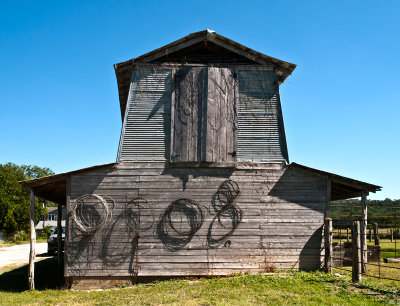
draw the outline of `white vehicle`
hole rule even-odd
[[[57,228],[55,228],[51,234],[48,239],[48,253],[49,255],[53,255],[57,252],[58,248],[58,244],[57,240],[58,236]],[[64,251],[65,230],[65,227],[62,227],[62,250]]]

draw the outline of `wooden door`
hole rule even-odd
[[[208,67],[208,87],[207,110],[207,129],[206,152],[206,161],[211,162],[232,162],[236,161],[237,122],[236,95],[236,74],[233,69],[228,68]]]
[[[202,148],[204,147],[201,143],[205,133],[203,121],[204,111],[207,92],[206,91],[206,74],[207,68],[203,67],[197,67],[185,66],[175,70],[174,79],[175,88],[172,100],[172,114],[171,149],[171,161],[176,162],[196,162],[202,160]]]
[[[235,72],[231,68],[183,66],[174,72],[174,89],[172,98],[171,139],[171,161],[176,162],[236,162],[237,122],[237,84]]]

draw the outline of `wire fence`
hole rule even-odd
[[[350,201],[349,204],[332,204],[333,211],[332,218],[332,225],[333,229],[332,238],[332,266],[338,270],[350,273],[355,269],[357,264],[361,266],[360,273],[364,276],[400,282],[400,232],[399,228],[400,222],[400,206],[385,206],[381,214],[375,206],[367,208],[375,213],[368,215],[367,221],[366,225],[362,219],[362,205],[350,205]],[[353,225],[354,221],[360,221],[361,229],[358,236],[353,234],[354,230]],[[360,243],[355,242],[353,237],[360,237]],[[359,251],[360,257],[354,256]]]

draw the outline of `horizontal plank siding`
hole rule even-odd
[[[123,277],[156,276],[222,275],[238,272],[256,272],[271,269],[316,269],[320,267],[323,253],[322,244],[322,229],[326,195],[326,184],[324,179],[281,164],[237,165],[236,169],[226,168],[186,168],[182,169],[164,168],[164,163],[122,162],[114,166],[71,176],[70,205],[68,216],[68,257],[67,276],[83,277],[88,276],[119,276]],[[219,188],[222,182],[233,179],[241,191],[237,197],[235,187],[227,188],[233,195],[229,200]],[[82,231],[82,224],[97,227],[87,232]],[[102,201],[86,196],[93,194],[98,195]],[[102,219],[105,210],[104,205],[108,206],[108,214]],[[179,199],[189,199],[182,202],[171,203]]]

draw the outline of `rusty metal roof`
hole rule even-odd
[[[127,61],[119,63],[114,65],[118,86],[122,121],[124,116],[128,96],[129,88],[134,63],[149,63],[160,58],[190,47],[203,43],[207,45],[207,43],[212,44],[228,52],[236,54],[253,62],[260,65],[273,64],[276,68],[280,84],[293,72],[296,67],[296,65],[264,54],[251,49],[245,46],[218,34],[214,31],[208,29],[206,30],[190,34],[182,38],[164,46],[142,55]]]

